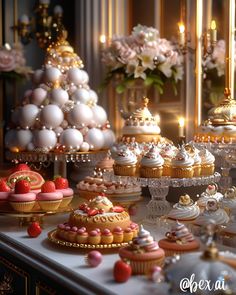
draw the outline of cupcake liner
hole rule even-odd
[[[192,167],[172,167],[171,176],[174,178],[192,178],[194,172]]]
[[[194,249],[181,251],[182,250],[174,250],[164,249],[163,247],[164,252],[165,250],[165,255],[166,257],[176,255],[180,255],[190,253],[195,252],[199,250],[198,248]]]
[[[153,168],[147,167],[141,167],[140,169],[140,173],[141,177],[152,178],[160,178],[162,176],[162,172],[163,170],[162,166]]]
[[[9,202],[12,207],[15,211],[22,212],[28,212],[32,211],[33,208],[36,202],[34,201],[31,201],[27,202]]]
[[[59,207],[61,203],[62,200],[56,200],[54,201],[38,201],[39,204],[41,209],[45,211],[56,211]]]
[[[206,165],[203,164],[201,167],[201,175],[205,176],[212,175],[214,174],[215,166],[214,164]]]
[[[195,165],[197,166],[193,166],[194,174],[193,172],[193,177],[199,177],[201,174],[201,166],[199,165]]]
[[[71,202],[73,198],[73,196],[69,196],[71,197],[63,197],[63,198],[59,206],[59,208],[64,208],[68,206]]]
[[[115,164],[113,165],[114,173],[115,175],[128,176],[135,176],[136,172],[136,165],[129,165],[131,166],[127,165],[128,166]]]
[[[171,167],[167,165],[164,164],[163,167],[162,176],[171,176]]]
[[[164,255],[163,257],[151,260],[146,260],[148,261],[143,260],[137,261],[139,260],[130,260],[130,265],[132,269],[132,274],[148,274],[148,273],[153,266],[163,266],[164,262]]]

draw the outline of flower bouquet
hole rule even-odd
[[[103,86],[106,86],[118,73],[122,78],[116,88],[117,93],[123,93],[128,85],[135,82],[136,79],[143,79],[145,87],[153,85],[162,95],[164,85],[167,80],[171,81],[174,88],[175,93],[177,92],[176,87],[176,83],[183,78],[183,57],[174,45],[168,40],[159,37],[159,33],[157,29],[140,25],[133,28],[131,35],[118,37],[114,35],[108,48],[104,49],[102,56],[102,61],[108,69],[106,77]]]
[[[9,78],[19,79],[20,78],[27,78],[30,73],[32,72],[31,68],[26,66],[26,61],[24,57],[23,50],[23,48],[21,44],[15,44],[11,47],[9,44],[5,44],[4,46],[0,48],[0,77]]]

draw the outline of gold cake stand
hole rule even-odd
[[[89,243],[84,244],[78,243],[74,243],[62,240],[57,237],[56,232],[57,234],[57,229],[54,229],[48,233],[48,240],[57,245],[63,246],[71,248],[90,249],[111,249],[123,247],[128,245],[130,243],[123,242],[125,243],[120,243],[102,244],[95,245],[93,244],[87,244]]]

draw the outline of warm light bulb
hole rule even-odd
[[[216,24],[215,20],[212,20],[211,23],[211,30],[215,30],[216,28]]]
[[[179,31],[180,33],[184,33],[185,31],[185,27],[183,23],[179,23]]]
[[[185,118],[181,117],[180,117],[178,121],[179,125],[179,127],[184,127],[185,125]]]
[[[106,36],[104,35],[100,35],[100,39],[99,37],[100,43],[105,44],[106,42]]]

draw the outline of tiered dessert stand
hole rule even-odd
[[[157,219],[162,216],[167,214],[171,208],[170,203],[166,199],[166,195],[167,197],[169,191],[169,187],[187,187],[194,186],[207,185],[213,182],[219,182],[221,175],[217,172],[210,176],[206,176],[189,178],[173,178],[169,177],[153,178],[145,178],[129,176],[121,176],[115,175],[111,172],[104,172],[104,178],[111,181],[118,181],[127,184],[138,184],[144,187],[148,187],[151,195],[151,199],[147,205],[147,212],[145,222],[152,223],[156,223]]]

